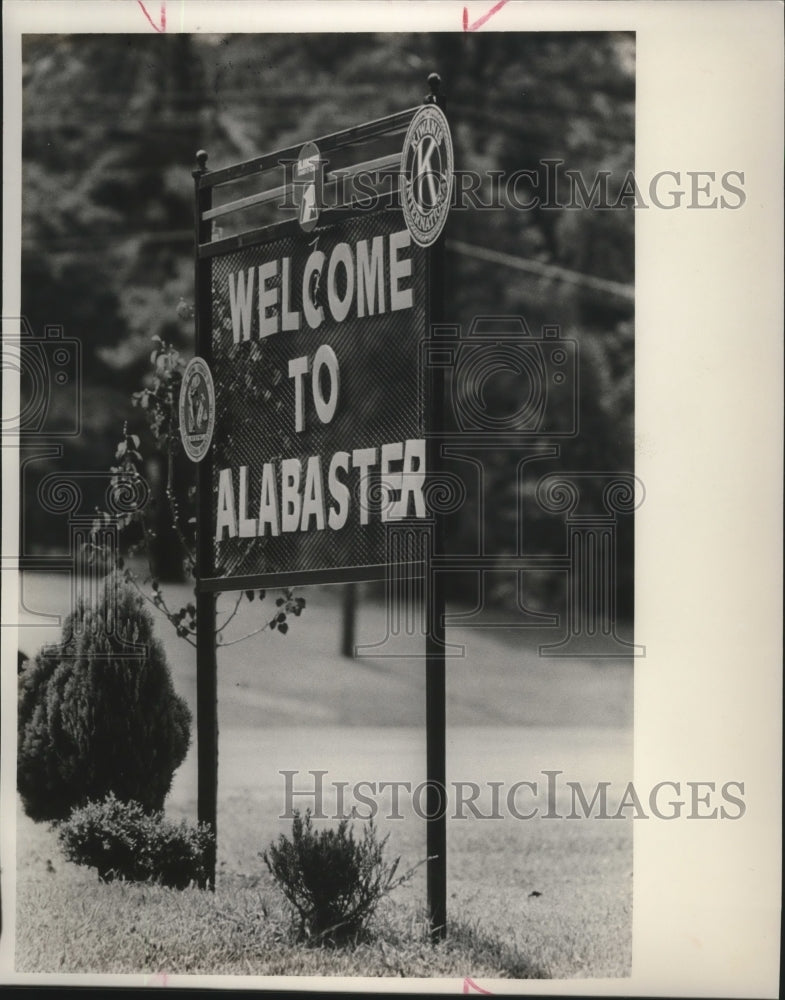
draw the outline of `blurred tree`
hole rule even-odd
[[[94,35],[57,37],[31,36],[25,40],[22,309],[37,333],[48,323],[63,325],[66,335],[80,339],[83,359],[82,434],[66,443],[63,458],[38,461],[27,488],[35,496],[35,480],[52,471],[106,469],[112,457],[112,440],[132,413],[129,396],[147,369],[151,337],[156,334],[187,349],[192,330],[176,317],[177,299],[192,292],[191,214],[192,190],[188,168],[201,139],[202,119],[207,103],[201,62],[194,57],[191,36]],[[56,522],[37,506],[28,505],[26,528],[40,546],[59,543]],[[164,578],[179,574],[179,564],[163,521],[156,560]],[[103,484],[97,482],[88,502],[98,504]]]

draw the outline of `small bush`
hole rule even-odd
[[[363,932],[382,897],[410,877],[414,869],[395,880],[400,857],[389,863],[385,862],[383,855],[388,836],[379,842],[372,821],[363,827],[362,840],[356,841],[346,819],[342,819],[337,829],[327,829],[316,833],[312,827],[310,809],[303,818],[295,809],[291,841],[283,834],[261,855],[277,884],[299,916],[299,936],[317,942],[341,943]]]
[[[73,811],[69,819],[60,825],[59,838],[67,858],[79,864],[97,868],[99,877],[105,881],[121,878],[131,881],[151,881],[182,890],[193,882],[206,885],[208,859],[214,844],[213,834],[206,823],[193,827],[185,821],[175,824],[165,820],[162,813],[147,814],[138,802],[123,803],[111,794],[101,802],[92,802]]]
[[[40,652],[19,676],[17,785],[27,814],[35,820],[60,820],[68,816],[72,809],[112,793],[124,801],[137,801],[149,812],[161,809],[176,768],[182,763],[189,745],[191,716],[186,702],[175,693],[163,646],[153,633],[153,621],[140,595],[114,573],[105,579],[94,606],[80,604],[65,621],[61,642]]]

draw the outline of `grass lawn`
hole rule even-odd
[[[285,907],[258,853],[292,824],[278,818],[284,809],[282,769],[296,770],[295,789],[312,787],[309,769],[325,769],[325,812],[333,807],[332,782],[424,781],[424,669],[421,660],[380,657],[346,660],[338,654],[339,593],[326,588],[304,591],[309,605],[287,636],[267,635],[222,650],[219,659],[219,749],[218,882],[215,895],[194,889],[179,892],[149,885],[101,884],[95,872],[64,861],[54,831],[17,813],[17,971],[410,976],[445,976],[461,978],[614,977],[629,975],[631,958],[632,820],[516,820],[503,809],[504,819],[452,818],[448,823],[448,941],[433,947],[426,936],[424,867],[385,901],[374,919],[371,938],[348,949],[310,948],[294,943]],[[543,781],[542,769],[561,770],[563,781],[610,781],[619,794],[632,775],[632,672],[629,662],[542,659],[536,643],[555,638],[516,630],[455,630],[448,637],[465,645],[465,656],[448,663],[448,781]],[[376,817],[382,834],[390,833],[388,851],[407,869],[425,857],[425,825],[403,796],[400,821]],[[194,652],[160,623],[159,632],[166,645],[177,689],[195,709]],[[166,810],[174,818],[197,815],[194,746],[174,779]],[[384,607],[367,599],[359,607],[357,641],[371,643],[384,636]],[[49,577],[27,580],[26,606],[50,612],[58,595]],[[22,629],[27,653],[58,637],[57,629]],[[258,608],[244,603],[235,621],[239,633],[259,621]],[[557,803],[562,815],[570,811],[569,795],[562,784]],[[477,804],[487,812],[490,801],[487,789]]]

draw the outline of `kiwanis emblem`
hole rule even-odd
[[[213,434],[215,419],[215,398],[213,380],[206,362],[201,358],[195,357],[187,365],[182,378],[179,400],[180,435],[185,452],[192,461],[197,462],[202,460],[209,449]]]
[[[425,105],[418,110],[412,119],[404,142],[402,154],[402,207],[405,221],[414,241],[425,248],[434,243],[443,228],[450,208],[453,172],[453,151],[448,122],[442,111],[436,105]]]

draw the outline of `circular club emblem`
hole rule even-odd
[[[407,226],[416,244],[425,247],[431,245],[441,233],[450,208],[453,172],[453,151],[448,122],[442,111],[435,105],[425,105],[417,111],[412,119],[404,142],[402,154],[402,209]]]
[[[215,420],[215,395],[212,377],[206,362],[201,358],[195,357],[187,365],[183,375],[179,399],[180,434],[184,449],[189,458],[195,462],[201,461],[208,452],[212,439]]]
[[[320,151],[314,142],[308,142],[302,147],[294,167],[294,186],[300,226],[305,233],[311,232],[317,224],[320,212],[322,196],[322,161]]]

